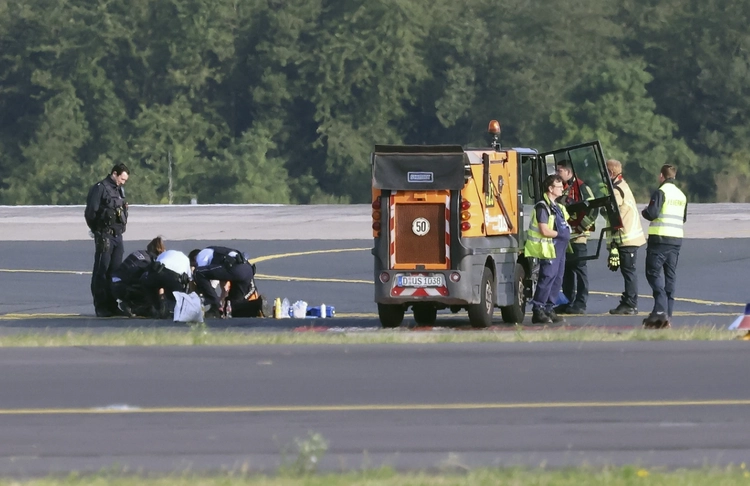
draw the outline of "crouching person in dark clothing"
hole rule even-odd
[[[173,291],[188,293],[192,272],[189,257],[182,252],[175,250],[167,250],[159,255],[156,259],[157,265],[145,273],[140,280],[144,288],[146,296],[146,301],[151,308],[153,313],[160,318],[168,318],[174,311],[176,300]]]
[[[246,256],[241,251],[219,246],[211,246],[204,249],[195,249],[189,254],[191,263],[194,268],[194,279],[197,291],[202,295],[205,305],[210,305],[206,312],[206,317],[216,317],[227,316],[230,305],[232,317],[263,317],[264,298],[257,291],[254,280],[255,266],[247,260]],[[221,296],[216,293],[211,281],[219,281]]]
[[[148,244],[145,250],[138,250],[130,254],[115,271],[111,280],[111,294],[119,303],[119,307],[123,314],[130,317],[138,316],[153,317],[153,312],[144,287],[141,278],[149,269],[153,269],[155,265],[162,266],[156,262],[158,256],[166,250],[162,237],[156,237]]]

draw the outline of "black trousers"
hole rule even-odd
[[[620,304],[628,306],[633,308],[637,308],[638,298],[638,279],[636,270],[638,246],[624,246],[619,248],[620,262],[620,271],[624,280],[624,291],[621,297]]]
[[[647,248],[646,267],[646,274],[647,280],[652,289],[652,293],[654,300],[654,305],[651,315],[660,314],[665,314],[669,317],[672,317],[674,302],[674,296],[676,281],[676,272],[679,256],[680,246],[660,244],[649,244]]]
[[[234,308],[235,302],[240,303],[245,300],[245,296],[251,293],[255,288],[253,267],[248,263],[229,265],[209,265],[196,268],[194,272],[194,278],[198,292],[203,295],[205,304],[210,304],[214,309],[218,309],[222,305],[219,301],[219,297],[210,283],[210,280],[229,281],[231,286],[228,298],[232,302],[234,315],[235,310]]]
[[[96,310],[113,312],[117,309],[117,303],[111,292],[110,287],[113,272],[119,267],[122,262],[124,251],[124,247],[121,233],[117,233],[107,232],[95,238],[95,250],[94,263],[91,281],[91,291],[95,308]]]
[[[587,260],[580,259],[587,256],[587,245],[584,243],[571,243],[572,253],[568,253],[566,256],[565,268],[562,285],[562,290],[569,302],[571,307],[586,309],[587,300],[589,293],[589,288],[587,268]]]
[[[120,300],[127,304],[131,311],[136,315],[144,317],[153,317],[156,313],[157,308],[154,308],[154,302],[151,294],[139,279],[132,282],[127,282],[123,281],[113,282],[111,288],[112,294],[115,299]]]

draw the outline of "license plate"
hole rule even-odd
[[[410,275],[398,275],[398,286],[403,287],[437,287],[444,286],[443,275],[432,275],[428,276],[422,275],[418,275],[414,276]]]

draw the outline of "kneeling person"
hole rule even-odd
[[[115,271],[112,277],[110,290],[113,297],[119,301],[119,307],[123,314],[129,317],[136,315],[150,317],[149,304],[146,298],[145,290],[140,279],[154,264],[158,256],[165,251],[165,245],[162,237],[156,237],[148,243],[146,250],[138,250],[130,254]]]
[[[176,302],[173,292],[187,292],[192,278],[192,271],[189,258],[183,252],[175,250],[167,250],[158,256],[156,260],[160,265],[150,270],[143,275],[141,282],[145,288],[148,302],[154,309],[158,309],[158,313],[161,318],[167,318],[174,309]]]
[[[206,313],[207,317],[218,317],[225,312],[225,303],[230,301],[232,309],[232,315],[236,317],[263,317],[263,297],[258,294],[254,281],[255,267],[240,251],[220,246],[211,246],[204,249],[195,249],[190,254],[190,261],[195,269],[194,278],[197,290],[204,297],[204,303],[211,306]],[[212,280],[219,280],[221,289],[221,296],[217,295],[211,283]]]

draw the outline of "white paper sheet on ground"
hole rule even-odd
[[[175,296],[176,302],[174,313],[174,322],[204,322],[204,313],[200,296],[196,293],[187,294],[182,292],[174,291],[173,294]]]

